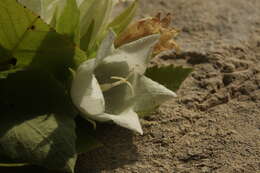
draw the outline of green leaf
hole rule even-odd
[[[112,4],[113,4],[112,0],[97,0],[91,4],[90,8],[88,8],[87,13],[86,11],[84,16],[81,17],[86,21],[81,21],[81,37],[82,35],[81,42],[81,47],[83,50],[87,50],[88,52],[92,52],[96,45],[98,43],[102,40],[105,35],[106,27],[107,29],[108,22],[111,12]],[[89,31],[89,27],[91,27],[91,24],[94,20],[94,26],[90,41],[90,43],[88,38],[89,37],[87,31]],[[81,11],[81,13],[84,13],[84,12]],[[88,43],[89,42],[88,46],[86,43]]]
[[[95,2],[97,0],[85,0],[79,5],[80,13],[80,28],[81,28],[80,30],[81,36],[85,35],[86,33],[89,29],[90,24],[93,22],[93,17],[90,21],[91,16],[89,16],[88,12],[91,8]]]
[[[67,2],[64,9],[63,9],[61,14],[59,18],[56,21],[56,25],[55,27],[57,32],[61,34],[68,35],[77,45],[81,44],[79,43],[80,39],[79,29],[80,12],[77,6],[76,0],[69,0],[65,1]]]
[[[18,0],[18,2],[24,5],[38,15],[40,15],[42,19],[56,29],[57,32],[61,34],[67,35],[72,38],[75,42],[75,43],[79,44],[79,39],[80,41],[79,34],[79,25],[80,15],[79,8],[78,8],[76,0],[60,0],[56,1],[50,0],[37,0],[39,1],[31,0]]]
[[[88,47],[90,44],[92,36],[93,30],[94,32],[95,21],[93,20],[88,28],[88,30],[84,38],[84,40],[83,44]],[[86,52],[86,53],[88,57],[90,56],[91,52],[87,51]],[[87,49],[88,49],[87,47],[86,51]]]
[[[1,154],[0,159],[0,167],[18,167],[27,166],[28,164],[29,163],[24,163],[16,161],[15,161],[5,156],[2,156]]]
[[[67,1],[67,0],[63,1],[65,0],[18,0],[18,2],[22,4],[31,10],[42,18],[45,22],[49,24],[54,20],[55,20],[56,14],[59,17],[62,10],[64,8]]]
[[[0,53],[1,51],[0,58],[0,72],[3,71],[7,71],[11,69],[14,64],[16,63],[16,59],[7,51],[5,49],[1,47],[1,44],[0,47]],[[3,76],[3,75],[4,74],[0,73],[0,79]]]
[[[94,128],[93,125],[82,118],[81,117],[77,117],[76,122],[76,131],[77,137],[76,146],[77,152],[78,154],[83,153],[85,153],[95,149],[103,146],[103,144],[96,139],[95,134],[96,133]]]
[[[145,75],[155,81],[163,85],[173,91],[177,91],[182,83],[188,76],[193,70],[192,68],[185,68],[181,66],[175,67],[172,65],[168,65],[170,66],[159,67],[155,66],[147,69]]]
[[[19,167],[26,166],[29,164],[25,163],[0,163],[0,167]]]
[[[30,70],[28,71],[22,71],[8,76],[7,79],[0,80],[0,105],[1,109],[0,124],[0,155],[5,155],[12,159],[19,161],[22,163],[29,163],[42,166],[51,169],[57,169],[70,172],[73,172],[76,160],[76,139],[74,118],[76,114],[73,106],[63,86],[47,73],[37,70]]]
[[[125,29],[130,23],[134,17],[136,11],[138,6],[138,2],[139,1],[135,0],[132,4],[119,15],[109,24],[108,28],[112,28],[115,33],[119,35],[121,32],[125,30]]]
[[[1,45],[0,53],[0,57],[3,57],[7,52],[13,57],[17,58],[17,64],[10,70],[20,70],[26,67],[31,66],[45,70],[51,73],[58,79],[63,82],[67,81],[70,73],[68,69],[75,67],[75,65],[83,60],[87,59],[83,53],[72,43],[68,37],[56,33],[53,29],[43,22],[40,18],[30,11],[22,6],[15,0],[0,0],[0,47]]]

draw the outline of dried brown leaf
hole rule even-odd
[[[179,51],[179,48],[177,44],[173,39],[178,33],[178,31],[170,26],[172,17],[170,13],[169,13],[163,18],[161,18],[161,13],[159,13],[154,17],[153,17],[142,19],[132,24],[119,36],[115,42],[116,47],[118,47],[122,45],[136,40],[149,35],[155,34],[159,34],[161,35],[159,41],[156,45],[154,51],[154,55],[161,53],[161,52],[174,49],[174,50]]]

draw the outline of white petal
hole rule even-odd
[[[133,106],[134,105],[135,91],[135,86],[137,75],[133,73],[131,77],[127,80],[131,83],[131,87],[126,84],[122,84],[111,89],[110,90],[103,93],[105,99],[106,105],[106,113],[113,114],[119,114],[125,110]]]
[[[102,42],[98,50],[96,60],[96,66],[106,57],[110,55],[114,49],[114,43],[113,45],[116,35],[112,30],[110,30],[105,38]]]
[[[173,98],[178,96],[173,92],[162,85],[144,76],[140,76],[139,80],[136,86],[136,96],[137,94],[135,108],[134,110],[138,112],[139,111],[146,111],[151,110],[157,106],[168,100],[172,99]]]
[[[138,115],[131,109],[130,109],[125,110],[125,111],[118,115],[107,114],[103,114],[101,115],[95,116],[97,120],[99,120],[98,119],[102,121],[106,120],[111,120],[116,124],[122,127],[132,130],[141,134],[143,134],[143,132],[139,119]]]
[[[72,100],[75,105],[85,116],[92,115],[100,114],[104,112],[105,106],[104,98],[102,92],[98,83],[96,79],[93,74],[94,61],[93,60],[89,60],[89,61],[83,63],[78,69],[74,78],[72,82],[71,94]]]
[[[97,67],[95,71],[95,74],[98,80],[101,84],[104,83],[112,82],[110,78],[112,77],[110,76],[126,77],[130,72],[130,68],[125,59],[123,59],[121,55],[115,54],[117,55],[112,55],[108,57],[105,58]]]
[[[99,62],[97,67],[95,71],[95,74],[98,80],[101,84],[107,82],[109,82],[109,80],[111,76],[115,76],[126,77],[129,73],[133,72],[137,73],[142,74],[144,73],[149,62],[150,56],[151,52],[152,54],[153,47],[158,40],[158,35],[151,35],[125,45],[112,52],[112,54],[108,54],[109,51],[102,52],[102,48],[97,59],[103,59],[99,57],[103,57],[107,52],[108,56],[101,61],[97,60]],[[108,45],[109,44],[104,43],[104,47],[108,48],[103,50],[109,50]],[[110,38],[114,38],[112,32]],[[111,41],[113,39],[106,39]]]
[[[124,45],[118,48],[117,53],[128,62],[130,69],[133,69],[134,67],[134,71],[140,74],[144,74],[144,73],[149,62],[153,51],[154,45],[158,42],[159,36],[160,35],[157,34],[153,35],[147,36],[137,40]]]

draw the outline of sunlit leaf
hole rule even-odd
[[[92,3],[91,7],[88,10],[85,15],[81,20],[81,37],[82,35],[81,42],[81,48],[90,52],[96,49],[96,46],[98,42],[102,39],[105,33],[104,33],[107,27],[108,22],[111,12],[112,4],[112,0],[96,0],[96,1]],[[90,42],[88,38],[89,36],[87,32],[89,27],[91,27],[91,24],[94,20],[94,26],[92,31]],[[89,42],[89,44],[86,43]]]
[[[58,33],[67,35],[78,44],[80,39],[79,28],[80,15],[79,8],[78,8],[76,0],[54,0],[56,1],[50,0],[18,0],[18,3],[19,2],[31,10],[42,18],[45,22],[49,24],[54,28],[55,28]]]
[[[22,4],[31,10],[42,18],[46,23],[50,24],[54,19],[56,17],[55,14],[59,17],[61,12],[63,11],[61,10],[65,7],[67,0],[63,1],[65,0],[18,0],[18,2]]]
[[[138,5],[138,1],[136,0],[132,3],[132,4],[119,15],[109,24],[108,28],[112,28],[113,30],[116,34],[120,34],[121,32],[125,30],[125,28],[129,25],[133,18],[137,9]]]
[[[80,21],[80,12],[77,6],[76,0],[67,0],[67,2],[64,8],[61,13],[61,14],[56,21],[55,30],[60,34],[68,35],[78,46],[80,43]]]
[[[74,67],[78,63],[82,61],[80,60],[86,59],[85,55],[72,43],[68,37],[61,35],[57,33],[40,19],[39,17],[34,14],[29,10],[25,8],[16,2],[16,0],[1,0],[0,3],[0,58],[4,57],[6,55],[6,51],[12,57],[16,58],[17,62],[10,71],[19,70],[23,69],[25,67],[32,66],[35,68],[40,68],[47,71],[51,73],[58,79],[65,82],[70,74],[68,68]]]

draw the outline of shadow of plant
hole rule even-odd
[[[111,124],[99,124],[97,127],[97,136],[104,146],[102,147],[79,156],[76,168],[76,173],[99,173],[105,170],[113,170],[122,166],[128,164],[138,161],[138,154],[136,146],[133,143],[133,132]]]

